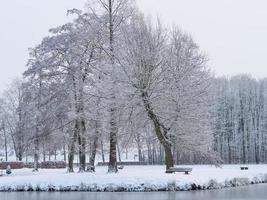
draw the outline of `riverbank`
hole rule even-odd
[[[0,191],[78,191],[101,192],[139,192],[162,191],[180,191],[199,190],[218,189],[228,187],[232,187],[243,186],[251,184],[267,183],[267,165],[247,165],[250,169],[247,171],[240,171],[240,165],[225,165],[220,168],[217,168],[213,166],[200,166],[195,165],[185,167],[192,167],[193,171],[189,176],[182,173],[170,174],[165,174],[164,166],[125,166],[123,170],[116,174],[107,174],[107,167],[96,167],[96,173],[74,173],[70,174],[66,173],[66,169],[42,169],[38,172],[32,172],[31,169],[25,169],[13,170],[11,175],[0,177]]]

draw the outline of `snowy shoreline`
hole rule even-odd
[[[65,170],[41,170],[37,173],[32,173],[30,169],[13,170],[13,174],[9,176],[0,177],[0,192],[23,191],[44,191],[72,192],[76,191],[85,192],[135,192],[180,191],[205,190],[210,190],[242,186],[246,186],[253,184],[267,183],[267,165],[249,165],[249,171],[241,171],[238,165],[226,165],[221,168],[217,168],[210,166],[193,166],[193,172],[189,175],[184,175],[183,173],[169,174],[164,174],[163,172],[164,166],[133,166],[125,167],[124,170],[117,174],[106,174],[106,167],[97,167],[97,172],[93,174],[87,173],[83,173],[67,174]]]

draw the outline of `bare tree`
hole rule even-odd
[[[159,23],[155,29],[151,23],[144,20],[142,16],[137,16],[136,20],[129,26],[125,30],[125,49],[124,61],[121,66],[126,74],[124,77],[132,86],[133,96],[140,100],[138,104],[143,105],[143,109],[153,125],[156,136],[159,141],[165,149],[165,162],[167,170],[174,165],[172,150],[172,145],[181,145],[188,150],[193,150],[194,145],[198,144],[203,153],[208,151],[209,146],[211,146],[212,136],[208,129],[206,122],[202,120],[203,116],[208,117],[207,101],[209,82],[209,73],[205,68],[206,58],[199,51],[198,47],[187,34],[183,34],[179,29],[174,29],[170,35],[165,31]],[[204,108],[201,111],[197,108]]]
[[[130,0],[97,0],[95,1],[88,1],[88,8],[90,12],[94,13],[94,15],[98,16],[99,21],[101,22],[106,29],[107,35],[108,47],[105,51],[107,54],[109,59],[108,63],[109,67],[108,73],[109,75],[110,92],[109,96],[110,100],[110,142],[109,165],[108,172],[113,173],[118,171],[117,166],[117,133],[118,135],[117,116],[116,93],[116,87],[117,81],[114,75],[116,73],[116,69],[118,65],[116,57],[118,44],[118,37],[117,37],[120,33],[121,26],[128,20],[132,13],[132,5],[134,1]]]

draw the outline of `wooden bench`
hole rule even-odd
[[[190,171],[191,172],[192,172],[192,168],[185,168],[171,167],[170,169],[166,170],[166,173],[172,173],[179,172],[183,172],[188,175]]]
[[[248,167],[240,167],[241,170],[248,170]]]

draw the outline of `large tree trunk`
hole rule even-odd
[[[102,162],[105,163],[105,158],[104,147],[103,140],[101,140],[101,150]]]
[[[138,151],[139,162],[142,162],[143,160],[142,155],[142,151],[140,147],[139,146]]]
[[[95,137],[94,139],[92,148],[89,162],[90,164],[90,166],[94,166],[95,164],[95,160],[97,148],[98,138],[99,137]]]
[[[173,158],[172,155],[171,146],[166,145],[164,148],[165,150],[165,161],[166,169],[170,169],[169,168],[174,166]]]
[[[68,158],[68,171],[69,173],[73,173],[74,171],[73,164],[74,160],[75,148],[75,141],[71,141],[71,143],[69,147]]]
[[[48,160],[51,161],[51,150],[49,148],[48,156]]]
[[[90,160],[89,159],[90,166],[94,166],[95,164],[95,160],[98,143],[99,137],[99,126],[97,121],[96,120],[95,129],[96,127],[96,132],[94,138],[91,151]]]
[[[152,157],[151,146],[149,141],[147,141],[147,152],[148,162],[151,166],[152,162]]]
[[[23,156],[21,151],[19,151],[18,156],[18,160],[21,161],[23,160]]]
[[[110,148],[109,161],[108,172],[111,173],[116,173],[118,172],[117,165],[117,147],[116,149],[117,143],[117,131],[116,114],[115,91],[116,81],[112,80],[111,97],[112,99],[111,108],[110,133]],[[109,24],[109,40],[110,60],[112,68],[112,73],[114,73],[115,64],[114,43],[114,21],[113,17],[114,13],[113,6],[113,0],[108,0],[108,4]],[[113,79],[114,77],[111,78]]]
[[[84,172],[86,167],[86,143],[85,132],[86,128],[85,127],[85,122],[83,118],[80,123],[80,127],[79,142],[79,172]]]
[[[172,148],[172,145],[170,141],[168,140],[167,135],[167,130],[160,122],[157,116],[154,112],[150,102],[149,99],[147,92],[143,91],[142,93],[142,97],[145,108],[147,112],[148,116],[153,123],[156,135],[159,141],[163,146],[165,151],[165,161],[166,169],[169,169],[174,166],[174,165],[171,148]]]
[[[67,157],[66,152],[66,146],[64,142],[63,149],[63,154],[64,158],[63,158],[66,163],[66,159],[67,161],[66,157],[67,159],[66,155]]]
[[[38,164],[39,160],[39,140],[37,137],[34,142],[34,167],[33,171],[38,171],[39,163]]]
[[[25,156],[25,160],[27,164],[28,161],[28,147],[26,147]]]
[[[162,150],[162,146],[160,143],[159,148],[159,160],[162,165],[164,162],[164,157],[163,156],[164,154]],[[174,153],[172,154],[174,155]],[[172,157],[174,158],[174,156]],[[174,149],[175,149],[175,148],[174,147]],[[174,150],[174,152],[175,152],[175,151]]]
[[[118,172],[117,163],[117,133],[117,129],[115,120],[114,111],[112,111],[112,118],[110,123],[111,123],[110,141],[110,146],[109,161],[108,172],[111,173],[116,173]]]
[[[55,148],[54,155],[54,159],[56,162],[57,158],[57,150]]]
[[[75,129],[74,127],[72,138],[71,137],[70,143],[68,149],[68,171],[69,173],[73,173],[74,171],[73,165],[75,152],[75,143],[77,138],[78,126],[78,122],[76,118],[75,123]]]
[[[94,166],[95,164],[95,159],[96,155],[97,147],[98,138],[96,136],[94,139],[92,148],[90,157],[89,162],[90,166]]]
[[[142,148],[141,144],[140,135],[138,132],[136,135],[136,140],[138,151],[139,162],[143,161],[142,156]]]
[[[43,153],[43,161],[46,161],[46,149],[45,145],[46,147],[45,142],[45,138],[42,143],[43,149],[42,147]]]

